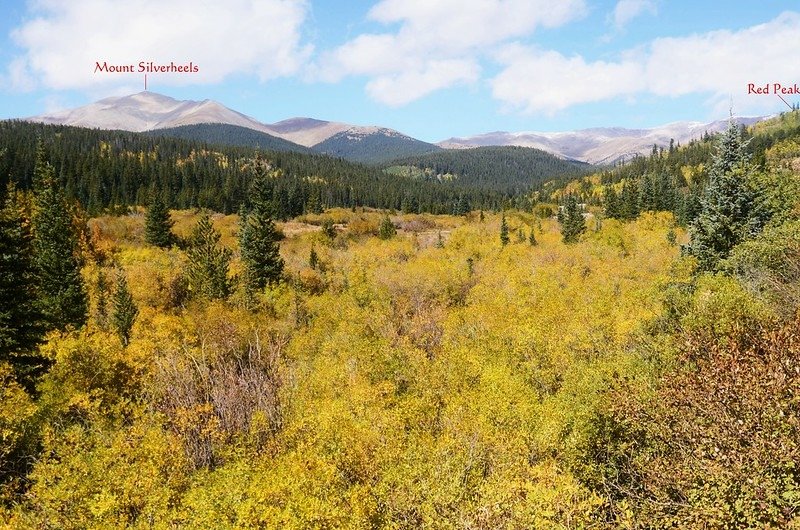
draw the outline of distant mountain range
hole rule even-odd
[[[728,124],[728,120],[720,120],[707,123],[699,122],[677,122],[650,129],[595,128],[566,132],[495,132],[460,138],[451,138],[436,144],[444,149],[460,149],[487,146],[517,146],[534,148],[546,151],[561,157],[596,164],[610,164],[650,152],[653,146],[667,147],[672,139],[676,143],[684,144],[701,137],[705,132],[712,133],[724,130]],[[749,125],[767,118],[767,117],[736,118],[737,123]]]
[[[435,144],[424,142],[388,128],[376,126],[359,126],[310,118],[296,117],[268,125],[211,100],[197,101],[182,101],[152,92],[142,92],[134,95],[107,98],[79,108],[31,117],[27,121],[95,128],[141,132],[216,143],[253,146],[276,150],[306,152],[310,150],[359,162],[382,163],[392,160],[438,152],[444,149],[460,149],[490,146],[516,146],[540,149],[562,158],[595,164],[609,164],[649,152],[654,144],[667,147],[671,139],[678,143],[685,143],[704,134],[723,130],[728,120],[709,122],[678,122],[650,129],[597,128],[568,132],[495,132],[460,138],[451,138]],[[750,124],[766,118],[738,118],[739,123]]]
[[[272,124],[263,123],[211,100],[197,101],[181,101],[153,92],[142,92],[127,96],[107,98],[79,108],[30,117],[28,121],[92,128],[144,132],[216,143],[237,144],[282,150],[305,152],[310,150],[355,161],[377,163],[391,159],[439,150],[438,146],[415,139],[385,127],[363,126],[305,118],[293,118]],[[255,131],[261,134],[248,134],[237,129],[206,126],[210,124],[221,124]]]

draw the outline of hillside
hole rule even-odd
[[[700,138],[678,147],[653,151],[647,156],[638,157],[627,163],[592,173],[571,183],[552,183],[547,190],[559,196],[565,192],[578,195],[582,202],[603,206],[607,216],[631,220],[641,212],[655,209],[672,211],[681,224],[688,225],[696,216],[709,179],[709,172],[714,155],[718,135],[706,134]],[[800,135],[800,119],[796,111],[782,114],[777,117],[760,121],[748,127],[740,125],[741,135],[745,140],[745,149],[754,165],[764,171],[782,164],[791,164],[791,157],[796,151],[796,143]],[[555,189],[564,185],[564,190]]]
[[[620,127],[601,127],[572,131],[550,132],[494,132],[459,138],[451,138],[438,143],[440,147],[456,149],[484,146],[517,146],[537,148],[564,158],[578,160],[597,165],[611,165],[649,153],[653,146],[666,148],[673,144],[683,144],[699,139],[705,134],[712,134],[724,130],[727,125],[727,119],[708,122],[677,122],[646,129],[632,129]],[[767,118],[761,117],[746,118],[737,118],[737,124],[750,125]]]
[[[287,140],[248,128],[239,126],[219,123],[203,123],[199,124],[159,129],[143,133],[149,136],[160,136],[177,138],[215,145],[224,145],[246,147],[272,151],[283,151],[305,153],[312,153],[311,149],[294,143]]]
[[[476,208],[496,208],[505,200],[501,193],[471,187],[465,184],[419,181],[385,173],[379,169],[320,154],[267,150],[215,144],[159,135],[4,121],[0,125],[0,144],[4,149],[0,158],[0,184],[4,187],[9,178],[26,190],[32,186],[36,145],[39,137],[54,162],[58,176],[69,197],[78,199],[90,212],[148,204],[154,191],[159,191],[173,208],[205,207],[228,213],[237,211],[245,198],[251,176],[254,157],[261,156],[280,174],[275,183],[275,203],[280,217],[290,217],[322,206],[400,208],[404,201],[412,199],[422,212],[451,212],[454,204],[465,198]],[[200,126],[201,131],[227,130]]]
[[[583,163],[561,159],[538,149],[512,146],[508,147],[484,147],[468,149],[446,150],[394,160],[389,164],[389,172],[400,175],[408,172],[402,168],[410,166],[420,169],[431,180],[457,182],[461,185],[500,190],[510,193],[517,193],[537,187],[547,180],[575,177],[588,171],[590,166]]]
[[[417,140],[385,128],[375,128],[373,129],[352,129],[340,132],[313,146],[314,150],[330,155],[360,162],[378,164],[399,158],[413,156],[442,150],[438,146]]]

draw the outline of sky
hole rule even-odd
[[[676,121],[709,121],[727,117],[730,111],[739,116],[769,115],[788,109],[776,94],[748,94],[748,87],[800,86],[800,3],[796,0],[725,1],[713,0],[393,0],[363,1],[253,0],[0,0],[0,118],[21,118],[83,105],[109,96],[130,94],[144,90],[144,74],[95,72],[97,63],[138,66],[139,61],[198,65],[197,73],[149,73],[147,89],[179,99],[211,99],[267,123],[300,116],[357,124],[387,126],[427,142],[496,131],[562,131],[596,127],[648,128]],[[788,103],[800,103],[800,94],[784,94]]]

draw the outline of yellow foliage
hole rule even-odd
[[[113,244],[140,312],[128,348],[103,330],[52,337],[44,349],[56,363],[42,386],[42,400],[57,419],[45,430],[45,454],[35,467],[29,502],[12,514],[19,526],[100,527],[275,528],[568,528],[587,526],[603,503],[562,465],[580,452],[605,381],[614,374],[640,370],[626,348],[634,335],[659,311],[659,296],[678,251],[665,237],[675,220],[668,214],[646,214],[628,225],[608,219],[576,245],[563,245],[557,222],[520,212],[506,212],[510,229],[536,230],[537,246],[515,240],[503,248],[499,240],[500,215],[487,214],[484,223],[462,217],[399,215],[392,218],[402,229],[388,241],[362,236],[324,243],[317,231],[293,230],[281,244],[288,274],[298,281],[271,287],[256,295],[250,309],[228,302],[196,303],[166,312],[163,285],[178,272],[184,259],[180,251],[155,249],[141,244],[141,217],[95,219],[103,238]],[[169,418],[157,413],[165,390],[159,366],[171,358],[187,374],[202,374],[202,362],[243,350],[258,335],[288,337],[280,358],[280,429],[265,443],[250,443],[270,420],[261,413],[253,415],[251,431],[232,436],[221,427],[226,417],[213,393],[224,390],[208,383],[209,396],[174,408]],[[324,214],[347,224],[349,234],[372,235],[383,213],[339,210]],[[215,464],[192,471],[183,438],[192,429],[216,451]],[[236,216],[214,216],[226,246],[235,249]],[[195,211],[174,211],[175,232],[185,237],[198,219]],[[421,244],[424,235],[444,230],[443,246]],[[313,243],[323,267],[310,270],[307,260]],[[323,216],[305,216],[303,223],[319,224]]]

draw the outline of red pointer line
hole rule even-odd
[[[776,93],[776,94],[790,109],[794,110],[794,109],[781,95]]]
[[[144,77],[144,90],[147,91],[147,74],[145,74]]]

